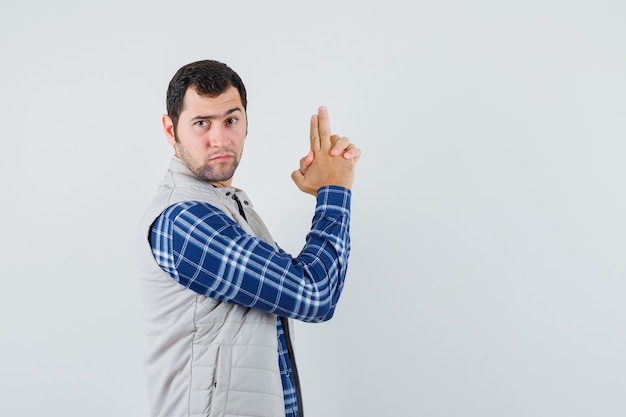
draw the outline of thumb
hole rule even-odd
[[[295,184],[300,188],[304,178],[304,176],[301,170],[300,169],[296,169],[298,170],[294,170],[291,174],[291,177]]]
[[[309,166],[310,166],[314,159],[314,153],[313,151],[309,151],[309,153],[304,157],[300,160],[300,171],[304,174],[306,174],[306,172]]]
[[[305,183],[305,175],[301,174],[303,173],[299,169],[294,171],[293,171],[291,175],[292,179],[296,185],[302,192],[315,196],[317,195],[317,190],[312,188]]]

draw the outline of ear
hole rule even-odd
[[[174,126],[172,121],[168,114],[166,114],[162,116],[162,122],[165,134],[168,140],[168,143],[173,146],[176,144],[174,132]]]

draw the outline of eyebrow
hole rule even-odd
[[[191,121],[204,120],[212,120],[225,118],[230,115],[236,112],[240,112],[243,113],[242,109],[239,107],[235,107],[228,110],[224,113],[220,115],[197,115],[190,119]]]

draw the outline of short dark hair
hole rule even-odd
[[[172,121],[175,130],[183,107],[184,96],[189,87],[193,87],[199,95],[205,95],[211,97],[216,97],[223,93],[230,87],[235,87],[238,91],[245,111],[247,107],[246,89],[239,75],[226,64],[213,60],[202,60],[187,64],[179,69],[170,82],[168,87],[166,100],[167,112]]]

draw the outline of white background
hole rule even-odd
[[[3,0],[0,6],[0,136],[4,145],[1,165],[0,416],[147,416],[142,367],[143,339],[138,290],[133,272],[133,239],[140,214],[151,198],[172,154],[160,127],[167,84],[179,66],[206,57],[226,62],[241,75],[248,89],[250,130],[235,184],[248,192],[278,243],[297,254],[311,219],[314,202],[292,184],[289,176],[308,147],[308,120],[320,104],[328,105],[334,132],[349,136],[363,151],[353,192],[353,252],[344,297],[331,323],[297,326],[297,345],[308,417],[383,416],[487,417],[626,416],[626,234],[624,182],[626,178],[626,3],[622,0],[320,1],[30,1]]]

